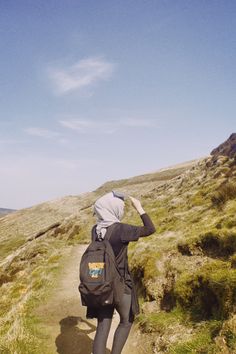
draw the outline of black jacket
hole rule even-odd
[[[136,226],[128,224],[122,223],[116,223],[112,225],[112,232],[109,241],[110,242],[116,257],[118,256],[117,261],[118,267],[125,280],[125,293],[132,293],[132,298],[131,315],[133,316],[139,313],[139,306],[136,292],[135,285],[130,272],[128,264],[128,256],[127,254],[129,241],[130,242],[138,241],[139,237],[143,237],[148,236],[152,234],[156,231],[154,226],[149,216],[146,213],[140,216],[144,226]],[[97,317],[97,310],[92,308],[87,307],[87,317],[92,318]],[[92,229],[92,239],[96,238],[96,232],[95,234],[96,224]]]

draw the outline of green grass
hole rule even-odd
[[[221,184],[219,187],[212,196],[211,199],[213,207],[222,208],[227,201],[235,198],[236,196],[236,183],[228,182]]]
[[[180,308],[176,308],[170,312],[161,311],[157,313],[146,314],[142,313],[138,316],[137,321],[138,324],[142,331],[146,333],[156,333],[163,334],[167,329],[174,324],[182,323],[180,324],[186,324],[186,318],[184,313]]]
[[[221,221],[216,223],[216,227],[214,228],[209,227],[205,230],[199,234],[195,234],[194,237],[187,240],[181,240],[177,245],[179,251],[184,255],[190,255],[200,251],[201,250],[202,254],[214,258],[218,258],[227,259],[236,252],[236,229],[234,232],[233,227],[228,228],[226,227],[227,223]]]
[[[221,322],[213,321],[204,324],[199,330],[197,330],[190,340],[184,341],[170,346],[169,351],[168,349],[168,354],[195,354],[193,353],[202,354],[215,354],[219,353],[219,348],[214,342],[214,338],[217,334],[222,326]]]
[[[233,311],[236,293],[236,270],[232,269],[229,262],[224,262],[219,260],[215,260],[202,266],[194,272],[189,272],[187,271],[182,274],[177,281],[174,288],[174,292],[177,302],[181,307],[183,309],[191,314],[191,319],[197,321],[207,319],[215,319],[220,320],[227,319],[231,313]]]
[[[231,329],[227,328],[222,330],[222,334],[229,349],[234,351],[235,353],[236,349],[236,333]]]
[[[142,313],[138,319],[141,330],[147,334],[160,333],[164,336],[168,336],[168,328],[173,323],[184,323],[185,319],[192,330],[192,337],[181,344],[179,340],[171,346],[169,351],[165,348],[165,352],[178,354],[191,353],[219,353],[221,349],[215,344],[214,339],[222,325],[229,317],[233,310],[236,296],[236,224],[235,220],[236,210],[236,203],[234,198],[234,188],[228,188],[222,209],[212,207],[212,196],[221,189],[222,178],[213,178],[216,169],[213,165],[208,171],[207,178],[201,183],[190,183],[187,179],[183,181],[180,187],[169,192],[168,188],[161,187],[155,199],[154,195],[149,205],[149,213],[157,228],[156,234],[130,247],[131,266],[142,290],[143,300],[146,301],[150,298],[160,303],[160,296],[165,296],[165,292],[161,293],[160,288],[164,285],[158,284],[170,273],[175,275],[175,280],[167,291],[174,299],[171,312]],[[228,347],[232,349],[235,344],[235,336],[230,328],[224,337]],[[173,317],[173,313],[179,308],[183,314],[182,320]],[[169,264],[165,259],[169,254]],[[224,172],[229,172],[228,168],[224,168]],[[199,256],[200,264],[195,258]],[[202,260],[208,258],[207,262]],[[156,286],[159,290],[154,290]]]
[[[23,245],[24,245],[26,240],[24,235],[17,234],[14,236],[8,237],[8,238],[1,241],[0,254],[0,260],[2,260],[3,259]]]
[[[66,240],[55,240],[51,238],[46,241],[39,239],[32,244],[32,247],[19,257],[24,260],[24,269],[21,275],[19,271],[14,281],[4,284],[0,289],[0,304],[1,318],[0,343],[1,353],[6,353],[29,354],[33,353],[37,354],[46,353],[51,354],[45,346],[45,334],[40,328],[40,321],[33,313],[35,308],[43,301],[45,301],[52,291],[60,273],[61,265],[66,254]],[[35,252],[38,246],[39,254],[36,261]],[[17,264],[17,260],[15,260],[15,265]]]

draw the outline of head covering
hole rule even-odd
[[[106,232],[107,228],[114,223],[120,222],[123,216],[124,212],[124,200],[125,196],[121,193],[117,196],[116,192],[112,191],[99,198],[94,205],[94,213],[97,217],[97,221],[96,232],[100,240],[104,239]]]

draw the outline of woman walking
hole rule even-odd
[[[87,318],[97,318],[97,328],[95,338],[93,344],[93,354],[105,354],[107,340],[112,320],[114,310],[116,309],[120,317],[120,322],[114,334],[112,349],[110,354],[120,354],[128,337],[135,316],[139,311],[139,306],[133,282],[129,271],[128,262],[127,250],[129,242],[137,241],[141,237],[149,236],[155,232],[155,228],[150,218],[144,210],[139,200],[129,196],[133,206],[139,214],[144,226],[137,226],[121,223],[124,213],[125,204],[124,202],[125,196],[121,193],[112,191],[106,194],[97,200],[94,205],[94,213],[97,217],[97,221],[92,230],[92,238],[100,240],[104,239],[107,231],[112,225],[109,241],[115,254],[118,267],[120,273],[124,279],[125,286],[123,295],[118,305],[114,305],[102,306],[98,308],[87,307]]]

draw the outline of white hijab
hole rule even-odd
[[[116,196],[114,192],[109,192],[97,200],[94,205],[94,212],[97,217],[97,221],[96,232],[98,236],[99,239],[104,239],[106,232],[108,227],[114,223],[119,222],[121,222],[124,212],[124,205],[125,207],[124,201],[120,198]]]

